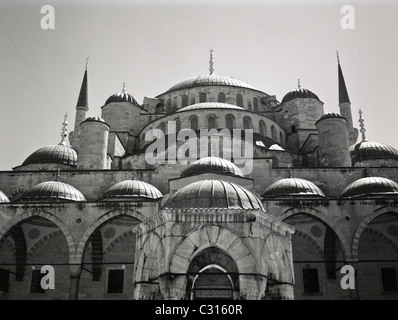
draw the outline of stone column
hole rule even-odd
[[[270,295],[273,300],[294,300],[294,293],[293,286],[289,284],[281,284],[277,285],[274,285],[269,287],[269,291]]]
[[[70,266],[71,273],[70,274],[70,285],[69,296],[69,300],[78,300],[79,290],[79,285],[82,269],[81,265],[74,265]]]
[[[240,295],[241,299],[246,300],[260,300],[264,294],[267,282],[266,278],[260,277],[261,276],[249,275],[240,275],[239,279],[240,285],[239,283],[240,289]]]

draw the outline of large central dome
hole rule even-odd
[[[256,88],[240,80],[231,77],[215,75],[214,73],[210,75],[201,75],[178,83],[166,91],[165,93],[167,93],[178,90],[191,88],[199,86],[228,86],[244,88],[258,91],[263,92]]]

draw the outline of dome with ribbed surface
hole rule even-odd
[[[21,201],[82,201],[86,201],[84,195],[78,190],[74,187],[68,184],[58,181],[46,181],[48,182],[43,182],[36,185],[31,190],[24,193],[21,198]]]
[[[1,191],[0,192],[0,203],[8,203],[10,202],[7,196]]]
[[[90,122],[100,122],[106,124],[107,124],[105,120],[102,118],[98,116],[91,116],[93,117],[89,117],[85,119],[85,120],[80,123],[80,124]]]
[[[393,159],[398,160],[398,151],[394,148],[388,145],[376,142],[363,141],[349,147],[351,159],[353,165],[356,163],[367,160],[376,159],[384,160],[385,159]]]
[[[262,196],[265,198],[288,197],[318,197],[325,198],[325,196],[321,189],[317,187],[314,183],[304,179],[294,178],[286,178],[277,181],[269,186],[265,191]]]
[[[243,177],[244,176],[242,172],[236,165],[229,161],[218,157],[210,156],[212,157],[208,157],[202,158],[196,161],[189,166],[181,173],[181,177],[191,176],[203,173],[214,173],[230,175]]]
[[[36,151],[32,154],[23,162],[22,166],[30,164],[50,164],[48,163],[57,164],[63,164],[75,166],[77,165],[77,154],[75,150],[71,147],[65,144],[60,144],[56,145],[53,145],[42,148]]]
[[[231,209],[264,210],[261,201],[250,191],[234,183],[220,180],[202,180],[190,184],[184,187],[179,190],[164,203],[163,208],[226,208]]]
[[[226,86],[244,88],[262,92],[254,87],[240,80],[230,77],[212,74],[210,75],[201,75],[178,83],[166,91],[165,93],[167,93],[178,90],[191,88],[203,86]]]
[[[238,106],[225,103],[213,102],[207,102],[203,103],[199,103],[195,104],[179,109],[177,112],[187,111],[191,110],[208,109],[227,109],[244,110],[244,108]]]
[[[139,103],[136,100],[133,96],[124,91],[121,91],[123,92],[113,94],[106,100],[105,105],[106,105],[113,102],[128,102],[140,107]]]
[[[341,198],[353,198],[365,196],[391,196],[398,197],[398,184],[395,182],[389,179],[381,177],[366,177],[355,181],[348,186],[342,193]]]
[[[127,180],[119,182],[114,185],[106,190],[101,199],[102,200],[110,200],[114,199],[123,200],[155,200],[159,199],[163,197],[162,193],[155,187],[148,183],[133,179],[135,180]]]
[[[321,103],[321,101],[317,95],[311,91],[306,89],[297,89],[292,91],[291,91],[284,96],[281,103],[284,103],[290,100],[292,100],[298,98],[313,98],[319,100]]]

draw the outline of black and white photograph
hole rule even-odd
[[[190,318],[196,315],[248,315],[248,306],[242,301],[259,300],[398,300],[398,1],[245,0],[1,0],[0,11],[0,300],[133,300],[152,301],[147,315]],[[199,300],[200,305],[186,300]]]

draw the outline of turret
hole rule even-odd
[[[108,145],[108,139],[110,127],[102,118],[96,116],[94,117],[89,117],[80,124],[79,152],[77,162],[77,169],[109,169],[107,149]]]
[[[321,117],[315,124],[318,131],[319,151],[318,162],[320,167],[351,167],[351,162],[348,143],[348,136],[346,128],[347,126],[347,120],[338,114],[330,113]]]

